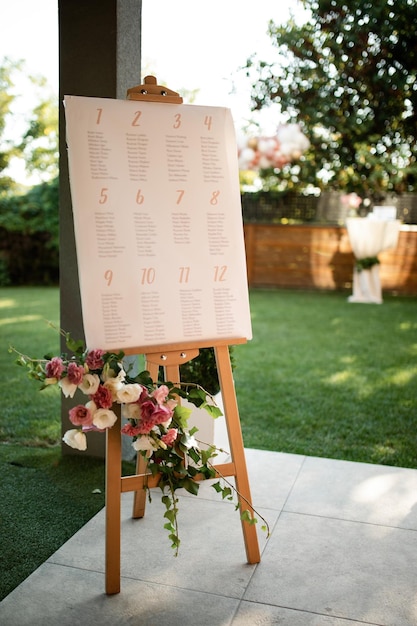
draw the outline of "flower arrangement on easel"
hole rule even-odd
[[[99,349],[87,350],[82,341],[74,341],[70,334],[60,330],[65,339],[68,352],[57,356],[47,355],[41,359],[32,358],[11,347],[8,351],[17,354],[16,364],[27,368],[29,377],[41,383],[41,390],[52,385],[58,385],[65,397],[74,398],[80,391],[88,401],[75,404],[69,411],[69,419],[74,427],[64,434],[63,441],[72,448],[83,451],[87,449],[87,432],[92,431],[104,432],[116,424],[118,417],[114,409],[115,404],[122,405],[125,422],[121,429],[122,434],[132,437],[132,446],[146,461],[148,474],[158,477],[158,485],[162,492],[162,500],[166,509],[164,513],[165,527],[177,556],[180,543],[178,523],[178,498],[175,491],[182,488],[194,495],[198,494],[200,479],[219,479],[211,485],[225,499],[232,500],[235,487],[213,467],[212,462],[219,452],[224,452],[213,445],[203,446],[196,437],[198,428],[188,428],[188,422],[192,409],[181,404],[181,399],[208,413],[213,419],[222,415],[212,396],[200,385],[193,383],[154,382],[146,370],[134,376],[125,364],[123,351],[115,353]],[[251,524],[257,523],[253,507],[247,503],[251,507],[241,512],[241,519]],[[259,515],[265,524],[262,528],[269,533],[267,521]],[[149,500],[151,493],[145,482]]]

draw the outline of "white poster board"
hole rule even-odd
[[[65,96],[65,107],[70,179],[84,327],[88,348],[117,349],[155,346],[232,338],[251,339],[251,328],[235,134],[231,112],[226,108]]]

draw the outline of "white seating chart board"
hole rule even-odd
[[[231,113],[227,108],[70,96],[65,96],[65,108],[70,180],[85,337],[88,348],[109,349],[154,346],[233,338],[251,339],[251,328],[235,134]]]

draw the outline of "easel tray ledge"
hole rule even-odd
[[[162,353],[182,351],[191,350],[197,348],[207,348],[219,346],[229,346],[247,343],[247,338],[238,338],[234,338],[214,339],[209,339],[200,341],[186,342],[167,344],[158,344],[147,346],[141,346],[125,348],[122,349],[126,355],[134,355]],[[116,349],[107,351],[111,352],[119,352],[120,346]]]

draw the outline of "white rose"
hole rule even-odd
[[[86,408],[88,408],[93,415],[96,412],[97,408],[97,407],[96,403],[92,400],[91,400],[85,404]]]
[[[120,369],[119,373],[115,377],[115,372],[107,366],[104,367],[102,373],[102,378],[106,383],[106,381],[111,379],[116,380],[119,382],[121,382],[125,380],[126,375],[125,371],[124,371],[121,363],[119,363]]]
[[[126,404],[132,403],[136,402],[139,398],[143,390],[142,386],[136,383],[128,384],[123,385],[121,389],[118,390],[116,395],[118,402]]]
[[[112,427],[117,420],[117,416],[113,411],[109,409],[100,408],[95,411],[93,418],[93,425],[102,430],[107,428]]]
[[[96,374],[85,374],[82,382],[79,386],[79,388],[84,394],[89,395],[94,395],[98,389],[100,382],[99,376]]]
[[[63,439],[64,443],[73,448],[83,451],[87,450],[87,439],[85,434],[81,431],[77,429],[71,429],[64,434]]]
[[[141,410],[139,404],[134,403],[132,404],[126,404],[124,408],[124,416],[126,419],[130,419],[139,420],[141,417]]]
[[[145,450],[151,453],[158,448],[154,441],[150,436],[146,435],[142,435],[135,440],[132,444],[133,447],[136,451]]]
[[[77,389],[77,385],[69,381],[68,377],[63,377],[58,383],[59,387],[60,386],[64,396],[68,398],[68,397],[73,398],[74,395]]]
[[[117,395],[118,391],[122,389],[123,385],[123,379],[118,376],[117,377],[111,378],[107,378],[103,385],[107,388],[108,388],[111,393],[113,401],[117,401]]]

